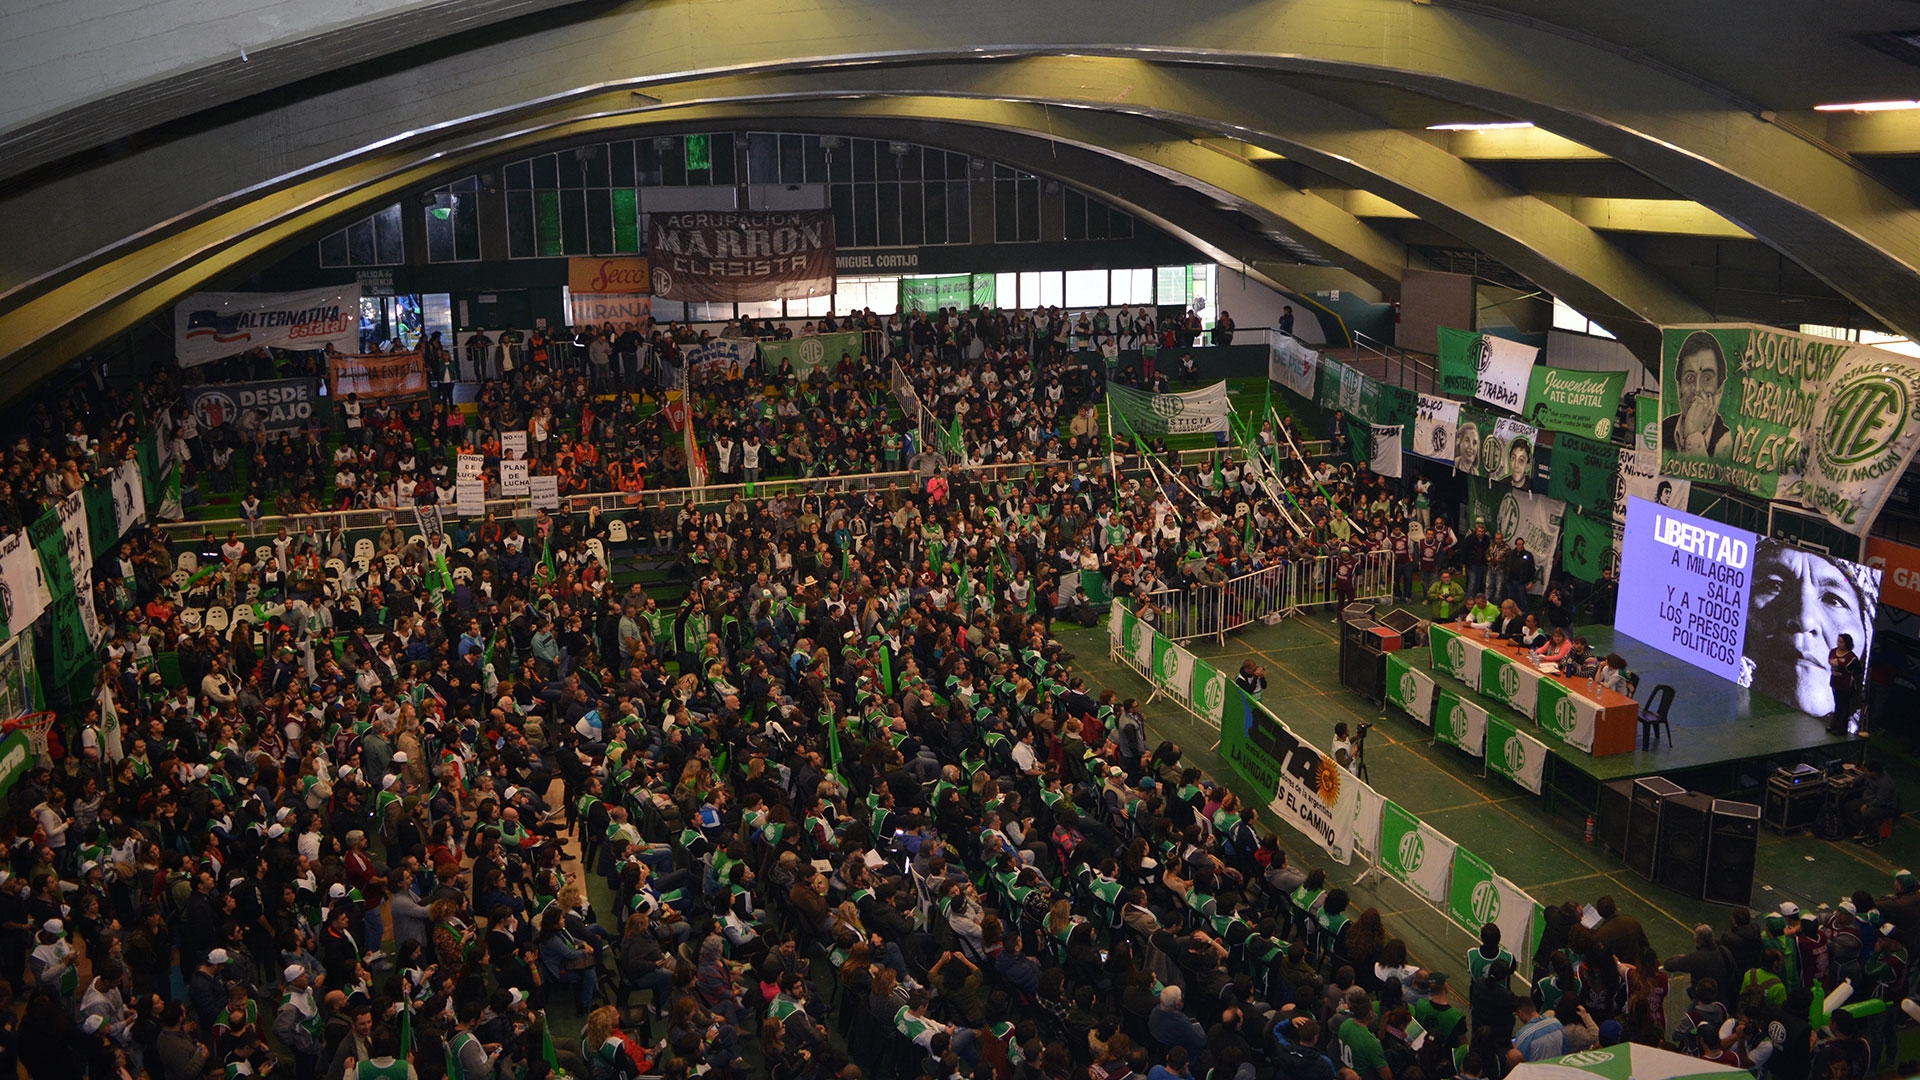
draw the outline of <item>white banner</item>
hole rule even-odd
[[[1524,408],[1531,372],[1538,354],[1537,348],[1503,338],[1482,334],[1480,338],[1476,357],[1477,371],[1475,397],[1512,413],[1520,413]]]
[[[1387,700],[1404,710],[1421,726],[1432,728],[1433,700],[1436,687],[1433,679],[1426,671],[1408,664],[1398,665],[1399,675],[1397,682],[1387,686]],[[1397,666],[1390,663],[1390,668]]]
[[[529,477],[529,463],[524,460],[503,460],[500,465],[501,491],[508,496],[528,495],[530,490]]]
[[[1269,379],[1301,397],[1312,400],[1316,392],[1315,382],[1320,355],[1290,336],[1283,335],[1270,347],[1269,368]]]
[[[623,324],[628,323],[642,324],[651,314],[651,296],[644,294],[593,294],[568,292],[570,325],[574,327],[598,327],[605,323]]]
[[[1342,768],[1340,772],[1343,790],[1350,786],[1356,792],[1357,800],[1353,840],[1355,849],[1377,859],[1382,829],[1382,814],[1385,800],[1377,791],[1357,779],[1353,774]]]
[[[146,511],[143,479],[137,462],[128,461],[122,463],[115,472],[111,487],[114,505],[116,527],[119,535],[124,536],[129,530],[143,521]]]
[[[1420,394],[1416,418],[1414,454],[1451,464],[1455,458],[1455,439],[1461,405],[1456,401],[1425,394]]]
[[[1222,381],[1194,391],[1172,394],[1150,394],[1116,384],[1107,384],[1108,407],[1116,410],[1124,425],[1120,430],[1124,433],[1128,429],[1142,437],[1228,431],[1230,410],[1226,383]]]
[[[533,475],[528,478],[528,491],[532,509],[539,510],[558,511],[560,504],[556,475]]]
[[[101,743],[102,754],[107,761],[116,764],[125,757],[121,721],[111,688],[103,685],[97,693],[96,699],[101,711],[102,722]]]
[[[1477,505],[1473,507],[1476,516],[1487,517],[1491,529],[1512,540],[1517,537],[1525,540],[1527,549],[1534,555],[1537,577],[1528,586],[1531,592],[1542,592],[1559,552],[1561,530],[1565,504],[1560,500],[1519,490],[1503,490],[1495,486],[1489,493],[1492,503],[1491,512],[1485,512]]]
[[[75,574],[75,601],[88,642],[90,649],[98,649],[104,639],[104,629],[101,624],[94,604],[93,585],[91,578],[92,567],[90,561],[85,570],[85,574]]]
[[[416,523],[422,536],[429,539],[436,535],[444,535],[444,529],[442,508],[436,504],[417,504],[413,507]]]
[[[25,530],[18,530],[0,538],[0,607],[10,635],[18,636],[42,615],[51,602],[50,592],[45,582],[40,562]]]
[[[464,481],[482,479],[484,456],[476,454],[458,454],[457,459],[457,466],[456,479]]]
[[[1358,415],[1366,380],[1365,376],[1354,367],[1350,365],[1342,368],[1338,394],[1338,407],[1350,418]]]
[[[1402,425],[1370,425],[1370,439],[1369,468],[1376,474],[1384,477],[1399,478],[1403,475],[1402,458]]]
[[[176,354],[181,367],[195,367],[264,346],[286,350],[311,351],[331,346],[345,354],[359,351],[361,289],[357,284],[286,293],[195,293],[175,305]]]
[[[1435,904],[1446,905],[1448,898],[1447,891],[1456,843],[1396,805],[1385,804],[1383,810],[1377,857],[1380,866],[1416,894]]]
[[[1133,627],[1134,633],[1134,640],[1128,644],[1137,666],[1143,672],[1152,672],[1156,635],[1154,628],[1143,620],[1136,620]]]
[[[461,479],[456,482],[456,507],[458,515],[464,517],[483,516],[485,512],[485,485],[482,479]]]
[[[1624,523],[1628,497],[1635,497],[1685,512],[1689,505],[1691,481],[1659,475],[1658,470],[1660,455],[1657,450],[1639,450],[1625,449],[1619,453],[1619,466],[1616,473],[1614,519]]]
[[[1484,437],[1481,452],[1485,478],[1491,481],[1505,480],[1517,489],[1530,489],[1535,471],[1534,464],[1538,442],[1538,430],[1529,424],[1510,418],[1501,418],[1496,423],[1492,434]]]
[[[516,431],[505,431],[501,433],[501,443],[503,456],[510,459],[523,459],[527,456],[529,436],[525,429]]]
[[[84,576],[90,582],[92,563],[90,531],[83,494],[75,492],[66,497],[59,506],[59,517],[63,540],[63,546],[71,573],[76,585],[76,591],[88,601],[83,606],[90,606],[90,598],[80,584]]]

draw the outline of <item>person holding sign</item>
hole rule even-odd
[[[1720,343],[1711,333],[1700,331],[1687,336],[1676,357],[1675,384],[1679,399],[1679,410],[1663,420],[1661,432],[1662,447],[1670,452],[1714,458],[1729,458],[1732,450],[1731,430],[1720,417],[1720,400],[1727,376],[1727,364]]]

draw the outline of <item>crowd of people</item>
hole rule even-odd
[[[1286,851],[1252,807],[1148,730],[1139,701],[1085,681],[1053,627],[1097,619],[1084,594],[1057,588],[1075,570],[1151,613],[1151,597],[1293,554],[1454,535],[1420,488],[1302,458],[1288,419],[1259,418],[1250,461],[1114,473],[1100,432],[1077,431],[1105,373],[1065,351],[1000,344],[902,357],[921,401],[962,428],[968,457],[1017,466],[994,478],[938,460],[919,478],[843,494],[687,503],[635,521],[628,540],[677,562],[685,596],[666,600],[610,574],[611,515],[451,519],[443,536],[388,523],[362,566],[355,538],[322,516],[254,535],[206,533],[184,584],[175,547],[157,531],[137,531],[97,568],[96,608],[110,631],[92,704],[64,720],[52,761],[13,788],[0,886],[0,974],[24,1013],[0,1008],[0,1075],[179,1079],[273,1075],[309,1080],[675,1076],[936,1079],[1497,1080],[1521,1062],[1622,1040],[1658,1043],[1783,1079],[1864,1080],[1901,1011],[1809,1017],[1817,989],[1852,977],[1856,1002],[1900,1003],[1908,993],[1907,949],[1920,929],[1920,883],[1904,873],[1885,898],[1859,892],[1832,911],[1735,912],[1732,927],[1664,963],[1612,900],[1553,908],[1531,965],[1490,924],[1462,957],[1415,957],[1382,914]],[[541,460],[556,462],[626,424],[568,379],[495,383],[475,428],[450,437],[434,404],[365,413],[331,453],[376,454],[368,484],[386,488],[445,459],[432,450],[547,415]],[[81,384],[40,405],[5,465],[13,510],[35,518],[66,474],[110,469],[140,434],[136,417],[179,407],[180,379],[162,373],[136,402]],[[887,371],[854,357],[790,423],[877,432],[885,461]],[[772,431],[721,388],[693,387],[751,438],[793,449],[778,410],[807,389],[774,383]],[[267,603],[253,621],[197,625],[186,612],[251,600]],[[1691,976],[1683,1021],[1666,1023],[1670,973]],[[209,435],[189,428],[179,448],[195,464]]]

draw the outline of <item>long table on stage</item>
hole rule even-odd
[[[1638,736],[1638,704],[1633,698],[1575,678],[1546,671],[1532,661],[1525,650],[1502,638],[1486,639],[1477,631],[1458,624],[1435,623],[1430,626],[1430,654],[1434,669],[1450,675],[1484,697],[1505,704],[1573,747],[1597,757],[1634,752]]]

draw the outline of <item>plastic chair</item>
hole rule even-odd
[[[344,575],[346,571],[346,564],[342,559],[335,557],[327,560],[324,565],[324,569],[328,577],[336,579]]]
[[[219,606],[214,606],[207,609],[203,618],[203,622],[207,629],[222,633],[228,630],[231,623],[231,617],[227,608]]]
[[[353,559],[364,566],[373,559],[376,553],[375,545],[372,539],[367,537],[362,537],[356,541],[353,550]]]
[[[586,548],[595,560],[604,568],[609,568],[609,563],[605,546],[599,538],[589,538],[586,542]]]
[[[627,524],[624,520],[614,519],[609,521],[607,529],[608,539],[611,543],[618,544],[626,543],[629,537]]]
[[[255,563],[262,566],[272,563],[276,556],[276,548],[270,544],[260,544],[254,549]]]
[[[190,575],[199,569],[199,559],[196,552],[189,550],[180,553],[177,559],[176,566],[178,570],[186,572]]]
[[[1657,747],[1660,733],[1664,731],[1668,747],[1672,748],[1672,737],[1668,714],[1676,693],[1675,689],[1667,684],[1657,684],[1650,693],[1646,703],[1641,707],[1638,717],[1642,732],[1641,749],[1648,750]]]

